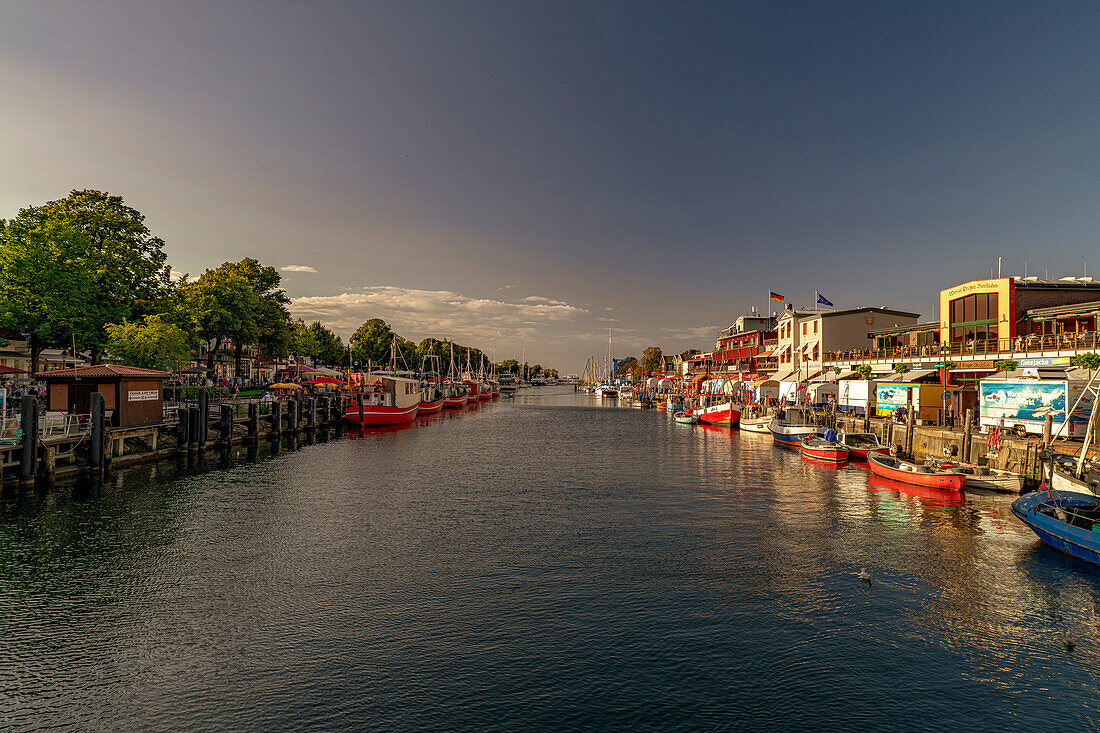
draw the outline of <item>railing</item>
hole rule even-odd
[[[996,339],[962,342],[954,342],[950,344],[918,347],[894,347],[882,349],[871,349],[825,352],[824,358],[826,362],[882,361],[922,358],[936,360],[956,356],[975,356],[1006,357],[1012,355],[1043,355],[1053,351],[1060,352],[1070,351],[1079,352],[1093,351],[1100,347],[1100,336],[1095,332],[1083,332],[1078,334],[1039,335],[1035,334],[1008,339]]]

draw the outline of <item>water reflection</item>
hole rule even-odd
[[[139,728],[447,729],[614,728],[900,729],[957,726],[998,729],[1028,721],[1090,729],[1096,727],[1095,689],[1100,680],[1095,614],[1100,578],[1094,569],[1045,550],[1007,512],[1010,497],[932,491],[875,478],[860,464],[819,466],[772,444],[770,436],[675,424],[668,415],[549,388],[388,429],[348,430],[345,440],[283,440],[124,470],[98,483],[0,496],[0,638],[10,671],[0,681],[10,727]],[[1071,627],[1080,645],[1071,656],[1057,641]],[[869,588],[854,577],[864,567],[875,579]]]

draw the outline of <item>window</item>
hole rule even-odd
[[[813,360],[816,361],[819,359],[819,346],[815,344],[814,348],[813,349]]]
[[[807,333],[807,325],[804,321],[802,324],[802,334],[804,337]]]
[[[814,328],[813,330],[814,334],[818,334],[818,324],[819,322],[815,320],[814,323]]]

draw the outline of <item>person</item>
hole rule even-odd
[[[830,427],[831,428],[826,429],[823,436],[826,441],[833,443],[837,442],[837,434],[836,430]]]

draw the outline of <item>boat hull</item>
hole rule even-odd
[[[417,411],[419,415],[431,414],[440,412],[443,408],[445,400],[441,399],[433,402],[420,402]]]
[[[730,427],[738,425],[740,418],[740,410],[736,408],[733,404],[727,403],[710,407],[693,410],[693,415],[697,417],[700,423],[709,425],[725,427]]]
[[[868,461],[871,472],[884,478],[925,487],[956,491],[960,491],[964,488],[966,476],[962,474],[916,473],[904,470],[880,462],[875,458],[880,454],[869,454]]]
[[[443,403],[443,408],[448,409],[455,409],[463,407],[467,402],[467,396],[464,395],[460,397],[444,398]]]
[[[849,455],[850,459],[867,461],[869,454],[889,455],[889,448],[884,447],[866,448],[858,448],[849,446]]]
[[[849,451],[846,447],[836,444],[814,445],[809,439],[805,439],[799,443],[802,455],[819,461],[837,462],[836,463],[847,461],[849,456]]]
[[[820,429],[812,426],[798,427],[780,427],[770,426],[769,429],[772,433],[774,442],[792,447],[800,447],[801,442],[804,438],[821,433]]]
[[[407,408],[402,408],[364,405],[361,409],[356,405],[351,405],[344,418],[351,423],[363,427],[403,424],[413,421],[417,417],[419,405],[414,405]]]
[[[1014,500],[1011,505],[1012,513],[1034,532],[1043,544],[1071,556],[1095,565],[1100,565],[1100,533],[1087,531],[1037,511],[1045,505],[1055,504],[1061,507],[1096,507],[1098,502],[1098,498],[1077,492],[1053,490],[1049,492],[1039,491],[1024,495]]]

